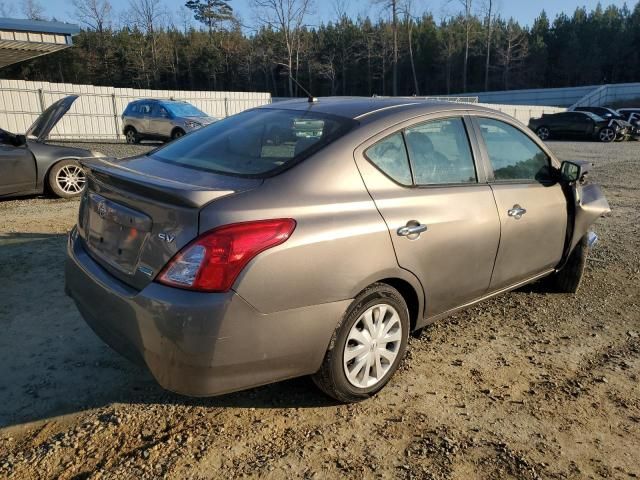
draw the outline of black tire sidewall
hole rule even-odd
[[[174,140],[180,138],[185,135],[185,133],[183,129],[177,128],[172,132],[171,139]]]
[[[388,382],[400,365],[404,357],[408,341],[408,335],[410,327],[408,310],[405,302],[401,295],[393,288],[385,286],[379,286],[366,290],[356,298],[349,308],[338,331],[329,354],[331,363],[330,372],[335,388],[343,396],[355,400],[366,399],[381,390]],[[382,303],[390,304],[399,314],[402,330],[402,338],[398,356],[381,382],[369,388],[359,388],[352,385],[348,380],[344,371],[343,362],[343,353],[349,332],[362,313],[370,307]]]
[[[62,198],[72,198],[80,196],[84,190],[84,189],[77,193],[71,194],[63,191],[58,185],[56,179],[59,170],[68,165],[75,165],[80,167],[79,161],[71,159],[59,161],[53,165],[49,171],[47,179],[48,186],[50,191],[56,196]]]

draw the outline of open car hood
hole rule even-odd
[[[26,137],[36,139],[39,141],[45,141],[48,137],[52,129],[67,112],[78,97],[78,95],[70,95],[55,102],[46,109],[36,120],[26,132]]]

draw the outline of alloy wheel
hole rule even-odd
[[[605,128],[600,131],[599,137],[602,142],[610,142],[614,140],[616,135],[616,134],[613,129],[609,128]]]
[[[56,184],[62,191],[68,194],[79,194],[83,189],[86,182],[86,177],[81,167],[77,165],[66,165],[58,171],[56,178]]]
[[[126,141],[131,144],[136,143],[136,133],[132,130],[128,130],[126,133]]]
[[[537,131],[537,133],[538,137],[542,140],[546,140],[549,138],[550,134],[549,129],[546,127],[540,127]]]
[[[390,370],[399,353],[402,337],[402,326],[398,312],[389,304],[378,304],[366,309],[353,325],[348,335],[343,355],[343,362],[344,372],[349,382],[354,386],[360,388],[369,388],[380,382]]]

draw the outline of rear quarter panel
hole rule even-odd
[[[263,186],[255,190],[216,201],[201,212],[200,232],[205,231],[220,225],[244,221],[273,218],[294,218],[297,224],[292,236],[283,244],[260,254],[244,269],[234,285],[236,291],[260,312],[267,313],[353,298],[370,283],[389,277],[405,279],[418,290],[420,285],[413,276],[398,266],[388,230],[365,187],[353,159],[353,143],[347,136],[278,176],[266,180]]]

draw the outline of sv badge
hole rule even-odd
[[[170,243],[174,241],[175,237],[176,236],[165,232],[162,232],[158,234],[158,237],[162,240],[168,243]]]

